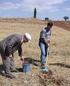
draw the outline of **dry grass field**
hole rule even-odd
[[[26,73],[26,74],[21,71],[20,71],[17,73],[13,73],[16,77],[16,79],[10,79],[5,77],[1,75],[0,76],[0,86],[70,86],[70,32],[58,27],[54,26],[53,26],[52,30],[52,34],[50,46],[50,51],[48,60],[48,64],[49,68],[52,72],[52,78],[45,78],[45,77],[43,78],[39,76],[40,62],[34,61],[36,60],[40,60],[40,50],[38,44],[39,34],[42,29],[46,24],[45,24],[40,21],[40,23],[36,23],[37,22],[39,22],[35,20],[35,23],[34,23],[33,19],[30,24],[30,21],[29,23],[25,22],[26,23],[19,21],[21,22],[15,22],[17,21],[12,22],[8,21],[0,21],[0,40],[1,40],[7,36],[14,33],[25,34],[23,33],[28,32],[30,33],[32,37],[32,41],[29,43],[23,44],[23,49],[24,57],[26,58],[30,58],[34,59],[32,65],[31,63],[32,69],[30,73]],[[15,59],[14,57],[16,68],[21,69],[22,67],[20,59],[18,56],[17,51],[15,54]],[[0,71],[2,68],[2,62],[0,57]]]

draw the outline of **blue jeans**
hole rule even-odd
[[[41,64],[45,64],[46,62],[48,50],[48,45],[44,44],[45,43],[40,43],[39,47],[40,45],[41,54],[40,58],[41,62]]]

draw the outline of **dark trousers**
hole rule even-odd
[[[14,58],[11,56],[5,56],[1,55],[2,57],[3,64],[4,70],[6,74],[10,74],[11,72],[11,70],[15,70],[14,62]]]

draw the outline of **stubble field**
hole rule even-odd
[[[33,61],[31,65],[32,69],[31,72],[27,73],[28,74],[23,73],[20,69],[22,68],[22,65],[19,56],[18,58],[18,54],[16,51],[15,56],[15,58],[14,59],[16,68],[19,69],[18,73],[13,73],[16,77],[16,79],[10,79],[5,77],[0,74],[0,86],[70,86],[70,32],[61,28],[57,27],[58,26],[53,26],[52,31],[52,35],[51,39],[49,55],[48,60],[48,66],[49,68],[52,72],[52,78],[50,78],[40,77],[40,50],[38,44],[39,36],[40,32],[45,25],[46,27],[46,24],[44,23],[36,23],[36,20],[34,24],[34,20],[32,20],[30,24],[30,21],[29,23],[19,22],[14,22],[16,21],[12,22],[8,21],[9,22],[5,21],[7,22],[4,21],[0,22],[0,40],[1,40],[7,36],[11,34],[17,33],[18,34],[24,34],[26,32],[30,33],[32,37],[32,41],[29,43],[23,44],[23,49],[24,57],[27,58],[31,59],[32,57],[32,61]],[[2,61],[0,57],[0,72],[2,69]]]

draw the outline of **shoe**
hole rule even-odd
[[[11,79],[16,78],[14,75],[10,74],[7,74],[5,75],[6,77]]]
[[[0,74],[3,76],[5,76],[5,71],[1,71]]]
[[[48,73],[48,70],[49,72],[47,65],[45,68],[45,65],[42,69],[41,67],[41,72],[44,73]]]
[[[41,69],[44,69],[45,67],[45,65],[43,64],[41,64]]]

